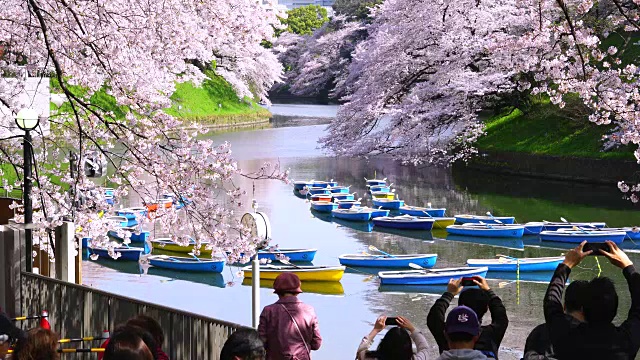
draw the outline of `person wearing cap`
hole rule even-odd
[[[305,304],[298,299],[298,294],[302,293],[300,280],[297,275],[290,273],[282,273],[274,281],[274,292],[278,295],[279,299],[276,303],[266,306],[260,316],[258,332],[266,351],[266,360],[283,360],[287,359],[302,360],[311,360],[311,350],[318,350],[322,342],[315,310],[309,305]]]
[[[13,321],[9,318],[5,312],[0,311],[0,335],[7,335],[9,341],[7,341],[9,345],[14,344],[20,341],[24,341],[27,336],[26,332],[22,330],[15,326]]]
[[[443,351],[437,360],[476,360],[487,359],[486,355],[482,352],[474,349],[475,345],[478,340],[481,330],[481,325],[475,312],[470,308],[466,306],[458,306],[451,311],[446,318],[445,327],[445,336],[447,340],[449,350]]]

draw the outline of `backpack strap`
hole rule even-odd
[[[298,333],[303,341],[304,344],[308,354],[310,354],[310,350],[304,337],[301,331],[297,322],[290,312],[289,311],[284,304],[280,304],[290,317],[293,322]]]

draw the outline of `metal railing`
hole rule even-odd
[[[53,330],[63,337],[76,337],[86,335],[100,334],[104,330],[112,330],[118,325],[139,314],[151,316],[159,322],[165,332],[165,342],[162,348],[172,360],[212,360],[219,359],[220,350],[230,334],[244,326],[129,298],[84,286],[74,284],[30,273],[21,272],[21,306],[22,314],[31,314],[46,310],[49,314],[49,321]],[[96,359],[96,354],[77,354],[63,356],[84,359]]]

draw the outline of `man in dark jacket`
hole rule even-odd
[[[589,283],[588,294],[583,307],[586,322],[577,324],[566,317],[564,313],[561,300],[565,284],[572,268],[580,263],[592,251],[584,252],[583,247],[586,241],[565,254],[565,260],[557,268],[547,290],[544,300],[544,314],[550,337],[557,359],[634,359],[640,347],[640,277],[627,255],[614,243],[608,240],[609,251],[600,250],[600,254],[608,258],[612,264],[622,269],[623,274],[627,282],[631,296],[631,305],[628,315],[627,320],[617,327],[611,323],[617,313],[618,299],[613,282],[607,278],[595,278]]]
[[[549,332],[546,323],[542,323],[533,329],[527,338],[524,351],[524,360],[543,360],[554,359],[555,356],[551,342],[549,338]],[[570,283],[565,292],[564,301],[564,310],[567,317],[570,321],[574,322],[576,326],[585,321],[583,309],[585,300],[588,296],[587,290],[589,286],[589,282],[584,280],[575,280]]]
[[[449,349],[444,333],[445,327],[445,313],[451,302],[454,297],[461,292],[458,304],[460,306],[467,306],[475,311],[481,324],[482,317],[488,309],[491,313],[492,323],[481,327],[481,332],[478,340],[475,345],[475,349],[484,353],[487,357],[498,359],[498,349],[508,326],[508,319],[506,310],[500,298],[492,291],[484,278],[477,276],[473,279],[479,288],[473,288],[462,291],[461,281],[461,279],[455,280],[450,280],[446,291],[434,304],[431,308],[427,317],[427,325],[438,345],[440,353]]]

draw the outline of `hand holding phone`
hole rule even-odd
[[[388,326],[397,326],[398,324],[397,317],[387,317],[385,321],[385,325]]]
[[[472,277],[463,277],[461,280],[461,285],[464,286],[476,286],[478,285],[474,282],[474,278]]]
[[[592,253],[588,255],[593,256],[600,256],[604,255],[599,251],[601,250],[608,251],[606,252],[610,251],[610,248],[608,244],[603,242],[602,243],[598,242],[587,242],[583,247],[583,252],[592,251]]]

